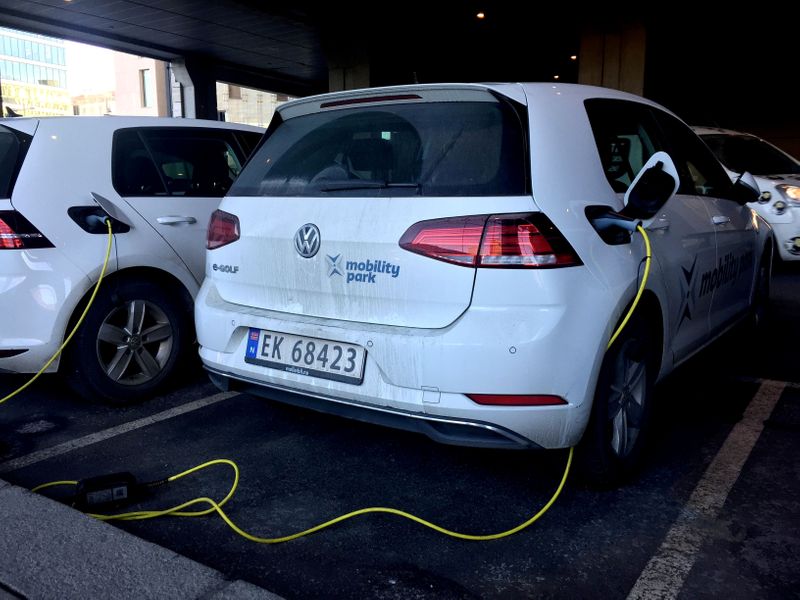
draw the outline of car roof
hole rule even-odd
[[[72,125],[78,123],[101,130],[134,127],[160,127],[164,126],[177,127],[197,127],[242,130],[263,133],[265,128],[256,126],[236,123],[199,119],[147,116],[102,115],[104,116],[53,116],[31,117],[14,117],[0,118],[0,125],[7,125],[13,127],[14,123],[37,122],[57,128],[60,123]]]
[[[278,107],[277,111],[286,118],[315,111],[324,103],[334,101],[342,102],[342,106],[357,105],[359,99],[385,95],[389,101],[396,99],[397,95],[429,92],[433,91],[441,95],[449,92],[453,94],[453,98],[460,93],[487,91],[497,92],[524,104],[552,101],[554,97],[575,102],[593,98],[604,98],[633,101],[654,106],[673,114],[663,106],[637,95],[613,89],[579,84],[550,83],[544,82],[518,83],[451,83],[417,84],[347,90],[305,97],[293,100]]]

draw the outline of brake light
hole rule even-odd
[[[237,216],[221,210],[215,210],[212,214],[210,220],[207,233],[207,242],[206,247],[210,250],[218,248],[233,242],[240,238],[239,220]]]
[[[422,99],[418,94],[397,94],[395,95],[391,95],[375,96],[363,98],[355,98],[333,101],[324,102],[320,104],[320,109],[342,106],[380,102]]]
[[[488,216],[477,216],[457,217],[422,221],[411,226],[400,239],[399,245],[406,250],[447,262],[468,266],[476,266],[476,260],[487,217]]]
[[[507,395],[485,394],[465,394],[472,400],[478,404],[485,405],[518,406],[539,406],[566,405],[568,402],[559,396],[551,395]]]
[[[583,264],[568,242],[547,217],[541,213],[483,215],[437,219],[419,222],[411,226],[401,237],[399,245],[406,250],[447,262],[464,266],[506,268],[544,268],[574,266]]]
[[[9,210],[7,211],[0,211],[0,250],[5,249],[29,249],[53,247],[53,244],[24,217],[16,211]]]

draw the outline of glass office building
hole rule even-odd
[[[72,114],[73,110],[67,86],[67,74],[64,41],[48,37],[0,27],[0,77],[4,115],[40,116]]]

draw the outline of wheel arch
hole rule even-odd
[[[656,293],[649,289],[645,289],[634,312],[642,315],[648,328],[648,332],[652,340],[652,346],[654,350],[652,357],[655,361],[653,373],[659,374],[664,363],[664,355],[665,349],[664,342],[665,336],[664,327],[665,319],[662,305]],[[632,299],[625,307],[620,318],[615,326],[614,331],[618,328],[628,313],[633,302]]]
[[[150,267],[131,267],[111,273],[104,277],[100,289],[116,286],[124,281],[143,282],[153,283],[166,290],[172,291],[180,304],[181,308],[192,314],[193,308],[193,297],[182,282],[175,276],[165,271]],[[72,330],[86,307],[96,286],[91,286],[75,306],[68,321],[67,332]],[[189,322],[193,331],[193,317]]]

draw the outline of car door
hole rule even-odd
[[[698,296],[711,297],[710,324],[712,333],[721,330],[747,310],[755,274],[756,246],[756,233],[753,223],[752,211],[732,199],[732,184],[724,169],[708,148],[690,128],[666,113],[661,113],[658,117],[674,148],[673,157],[681,174],[682,186],[693,193],[708,209],[716,244],[716,259],[712,268],[704,269],[700,275]]]
[[[145,127],[120,130],[115,134],[113,172],[114,187],[130,206],[140,214],[172,248],[187,267],[199,284],[204,277],[206,231],[210,217],[240,171],[246,157],[244,144],[239,143],[237,136],[243,133],[230,130],[187,127]]]
[[[707,203],[695,195],[692,189],[682,185],[675,196],[668,201],[648,226],[654,256],[663,274],[667,299],[665,331],[665,341],[677,362],[701,346],[709,334],[709,315],[712,296],[699,294],[699,274],[712,268],[716,258],[715,233],[710,221]],[[663,150],[669,151],[665,135],[648,106],[634,102],[604,99],[593,99],[585,102],[607,178],[613,189],[622,195],[649,157],[656,151]]]

